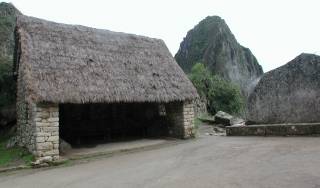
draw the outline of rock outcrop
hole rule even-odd
[[[175,56],[177,62],[186,73],[190,72],[193,65],[198,62],[202,62],[214,73],[240,86],[242,92],[246,97],[252,89],[255,82],[263,73],[262,67],[258,63],[255,57],[248,48],[243,47],[239,44],[227,25],[224,20],[217,16],[209,16],[203,20],[191,30],[188,33],[180,45],[180,49]]]
[[[262,123],[272,124],[277,123],[305,123],[320,122],[320,56],[309,54],[302,54],[285,65],[264,74],[263,76],[248,99],[248,120],[259,124]]]
[[[9,58],[12,62],[13,55],[14,45],[14,32],[16,16],[21,14],[20,11],[15,8],[12,4],[8,3],[1,2],[0,5],[0,56],[1,60],[5,58]],[[0,62],[0,63],[4,63],[2,62],[4,61]]]
[[[15,91],[16,87],[15,86],[15,82],[13,76],[13,62],[14,40],[14,32],[16,16],[22,14],[11,4],[2,2],[0,5],[0,129],[11,124],[15,122],[15,96],[16,98]]]

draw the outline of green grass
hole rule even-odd
[[[206,120],[210,120],[214,121],[214,116],[212,116],[208,114],[201,114],[199,117],[200,121],[202,119]]]
[[[0,138],[0,167],[5,167],[15,165],[30,165],[31,161],[33,161],[34,157],[25,149],[17,146],[8,149],[6,148],[6,144],[9,138],[7,137],[9,136],[3,136],[1,137]]]
[[[199,118],[195,118],[194,121],[194,126],[197,130],[201,124],[201,120]]]

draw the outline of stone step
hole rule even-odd
[[[320,123],[292,123],[288,124],[265,124],[259,125],[237,126],[227,126],[226,128],[226,132],[227,136],[291,136],[316,135],[320,135]]]

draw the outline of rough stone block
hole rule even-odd
[[[59,122],[59,118],[55,117],[52,117],[47,119],[49,123],[50,122]]]
[[[46,136],[51,136],[52,134],[45,132],[37,132],[36,135],[37,137]]]
[[[46,142],[42,143],[37,143],[37,149],[40,150],[52,150],[53,148],[53,144],[49,142]]]
[[[57,136],[58,135],[59,137],[59,132],[51,132],[51,136]]]
[[[57,127],[59,126],[59,122],[54,122],[50,123],[50,126]]]
[[[49,112],[37,112],[36,114],[36,118],[49,118],[50,116]]]
[[[59,112],[50,112],[50,116],[53,117],[59,117]]]
[[[54,141],[58,141],[59,140],[59,136],[50,136],[46,141],[50,142]]]
[[[59,132],[59,127],[53,127],[47,126],[49,127],[43,127],[42,130],[44,132],[50,133],[55,132]]]
[[[45,137],[36,137],[36,142],[38,143],[45,142]]]
[[[50,123],[44,122],[36,122],[36,126],[39,127],[45,127],[50,126]]]

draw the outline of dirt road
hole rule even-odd
[[[64,187],[73,188],[82,188],[95,187],[112,188],[133,187],[140,188],[144,187],[149,188],[157,187],[161,188],[166,187],[181,187],[185,188],[192,187],[200,188],[205,187],[216,187],[220,188],[225,187],[278,187],[303,188],[312,187],[320,187],[320,137],[224,137],[208,136],[180,144],[163,148],[111,157],[72,166],[43,170],[31,170],[18,172],[10,175],[0,175],[0,188],[37,188],[60,188]]]

